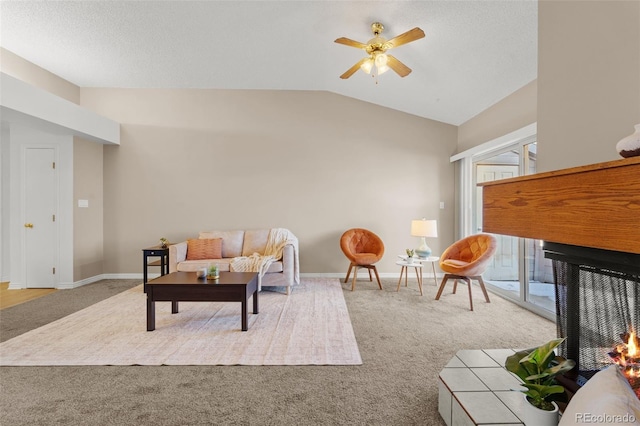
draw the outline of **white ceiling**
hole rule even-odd
[[[537,68],[537,2],[513,0],[495,1],[477,0],[473,1],[143,1],[1,1],[0,46],[82,87],[185,88],[324,90],[455,125],[460,124],[536,78]],[[378,81],[360,71],[345,81],[338,77],[366,54],[362,50],[333,43],[341,35],[364,43],[371,38],[370,26],[376,20],[385,25],[383,36],[390,38],[417,26],[425,31],[426,37],[393,50],[393,55],[414,70],[408,77],[401,78],[391,71],[379,77]]]

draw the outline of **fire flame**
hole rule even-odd
[[[636,339],[636,334],[633,330],[621,336],[623,342],[628,335],[627,342],[616,345],[612,352],[609,352],[609,355],[615,364],[619,365],[622,372],[629,382],[635,393],[640,399],[640,346]]]
[[[616,345],[613,351],[609,353],[610,356],[614,362],[627,370],[633,370],[638,371],[637,376],[640,376],[640,348],[637,341],[636,334],[633,330],[624,334],[628,341]]]
[[[627,343],[627,356],[632,357],[632,358],[637,356],[638,350],[637,346],[636,345],[635,332],[630,332],[630,336]]]

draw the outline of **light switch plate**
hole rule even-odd
[[[87,200],[79,199],[78,202],[78,207],[81,208],[88,208],[89,206],[89,201]]]

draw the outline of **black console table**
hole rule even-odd
[[[160,266],[160,272],[161,276],[169,273],[169,247],[163,247],[159,246],[155,246],[143,249],[143,283],[146,291],[146,285],[148,281],[148,266]],[[149,262],[149,257],[160,258]]]

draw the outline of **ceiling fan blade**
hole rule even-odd
[[[339,38],[335,40],[336,41],[334,42],[345,45],[362,49],[366,49],[367,45],[357,41],[352,40],[348,38],[342,37]]]
[[[412,70],[392,55],[387,54],[387,65],[393,70],[401,77],[405,77],[412,72]]]
[[[355,73],[360,67],[368,58],[363,58],[344,73],[339,77],[342,79],[347,79]]]
[[[410,30],[387,41],[384,45],[385,49],[388,49],[400,46],[419,39],[425,37],[425,34],[423,30],[417,27]]]

